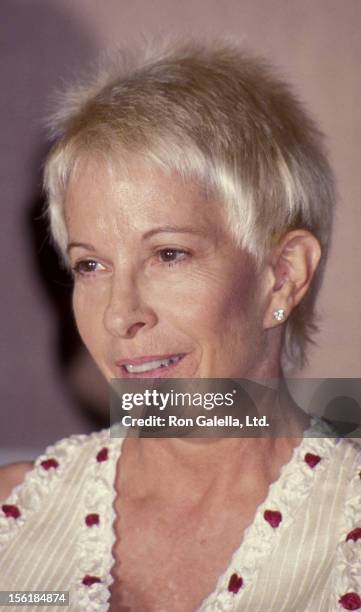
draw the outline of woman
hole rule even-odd
[[[115,65],[89,85],[69,94],[54,122],[57,139],[47,161],[45,179],[53,238],[74,277],[73,307],[81,337],[106,378],[233,378],[282,380],[284,367],[305,362],[307,345],[315,332],[314,307],[324,268],[330,236],[334,192],[332,175],[324,154],[318,130],[287,87],[266,64],[230,46],[190,44],[149,57],[124,70]],[[279,437],[169,438],[109,437],[109,430],[86,436],[74,436],[48,449],[33,467],[21,464],[4,469],[0,526],[0,589],[69,590],[73,610],[190,612],[194,610],[320,611],[361,609],[360,561],[361,503],[360,454],[350,441],[327,438],[322,429],[304,433],[312,424],[290,401],[287,423]]]

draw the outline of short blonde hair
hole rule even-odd
[[[63,207],[67,185],[79,159],[85,155],[102,155],[109,161],[125,162],[133,155],[139,155],[166,170],[175,171],[188,180],[197,180],[218,197],[225,207],[227,223],[235,241],[253,255],[256,262],[261,265],[275,240],[291,229],[302,228],[311,231],[321,243],[322,259],[309,292],[291,314],[287,322],[283,355],[283,364],[302,366],[306,362],[306,344],[312,341],[317,327],[315,323],[315,300],[322,278],[330,240],[335,193],[333,176],[323,148],[322,134],[290,89],[266,62],[228,43],[191,43],[169,46],[161,51],[145,52],[129,58],[120,53],[83,86],[74,87],[65,96],[62,106],[53,119],[52,128],[56,140],[48,157],[45,168],[45,185],[52,236],[61,253],[65,253],[67,238]]]

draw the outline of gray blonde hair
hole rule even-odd
[[[68,183],[83,155],[101,155],[110,163],[123,163],[124,169],[131,155],[138,155],[167,171],[175,171],[188,180],[196,180],[219,198],[224,206],[227,224],[233,239],[253,256],[257,265],[261,265],[274,243],[290,229],[303,228],[313,233],[321,244],[322,258],[311,287],[304,299],[292,312],[286,324],[282,364],[302,366],[306,360],[306,347],[317,330],[315,319],[315,299],[321,283],[330,240],[335,193],[333,176],[324,151],[322,134],[289,88],[266,62],[228,43],[189,43],[127,57],[120,53],[84,85],[75,87],[65,95],[60,109],[53,118],[52,129],[56,140],[46,161],[45,182],[51,231],[55,244],[65,258],[67,234],[64,218],[64,199]]]

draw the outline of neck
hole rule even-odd
[[[135,501],[155,500],[163,505],[184,510],[190,510],[201,507],[214,508],[231,500],[236,496],[247,499],[251,496],[257,498],[265,495],[270,484],[279,477],[281,467],[291,459],[295,447],[300,443],[307,419],[283,388],[282,415],[282,437],[275,437],[237,438],[128,438],[124,441],[122,455],[122,466],[117,477],[118,485],[122,479],[122,475],[126,474],[127,485],[125,489],[129,498]],[[274,408],[263,403],[263,408],[271,412]]]

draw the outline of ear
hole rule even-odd
[[[306,230],[294,230],[287,233],[273,249],[269,260],[272,282],[270,300],[264,319],[264,329],[275,327],[287,319],[295,306],[301,301],[308,289],[318,265],[321,254],[321,247],[315,236]]]

